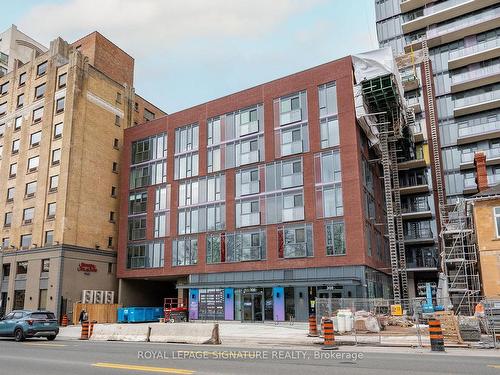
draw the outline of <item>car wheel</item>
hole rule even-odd
[[[15,330],[14,334],[15,340],[16,342],[20,342],[25,340],[25,336],[23,330],[20,328],[19,328]]]
[[[48,336],[47,339],[49,341],[53,341],[56,337],[56,335],[51,335],[53,336]]]

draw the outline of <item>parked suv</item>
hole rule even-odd
[[[45,337],[50,341],[54,340],[59,332],[59,325],[54,313],[47,311],[14,310],[0,320],[0,336],[14,337],[16,341],[22,341],[26,338],[37,337]]]

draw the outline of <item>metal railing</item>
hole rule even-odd
[[[500,64],[496,64],[468,71],[463,72],[458,74],[452,75],[451,80],[451,84],[454,85],[483,78],[500,74]]]
[[[496,100],[500,100],[500,91],[492,91],[465,97],[461,98],[454,99],[454,107],[455,109],[472,105],[478,104],[484,102]]]
[[[461,125],[459,124],[459,130],[458,128],[459,137],[464,137],[476,135],[500,130],[500,121],[477,124],[470,126],[466,126],[460,127]]]
[[[461,154],[461,163],[471,163],[474,161],[474,157],[476,153],[484,153],[487,159],[492,159],[500,157],[500,148],[491,148],[491,149],[472,151],[464,153]]]
[[[474,54],[490,49],[500,46],[500,38],[495,39],[491,40],[481,43],[453,51],[450,52],[449,56],[449,60],[453,60]]]

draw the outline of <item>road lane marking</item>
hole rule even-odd
[[[176,374],[182,374],[189,375],[194,373],[195,371],[191,370],[170,368],[155,367],[134,365],[123,364],[109,363],[96,363],[91,365],[95,367],[116,369],[131,370],[149,372],[167,373]]]
[[[24,345],[31,346],[41,346],[58,347],[63,347],[68,346],[64,344],[60,344],[44,343],[24,343]]]

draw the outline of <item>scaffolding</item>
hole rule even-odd
[[[448,286],[449,299],[456,314],[469,315],[474,315],[474,306],[478,301],[478,297],[480,293],[480,283],[477,265],[477,253],[473,223],[472,208],[465,200],[459,200],[456,204],[448,206],[443,215],[445,219],[442,226],[441,237],[442,243],[441,266],[445,276]]]
[[[393,285],[393,295],[395,303],[402,304],[408,300],[408,286],[406,262],[406,255],[401,208],[398,162],[398,158],[407,156],[411,151],[411,134],[408,130],[408,124],[415,120],[412,112],[407,110],[402,97],[401,83],[398,82],[399,74],[396,69],[392,70],[388,58],[393,60],[392,53],[388,55],[364,55],[360,57],[360,64],[363,75],[358,72],[357,79],[366,115],[370,117],[371,125],[376,128],[378,147],[382,166],[387,220],[386,227],[390,253],[391,272]]]

